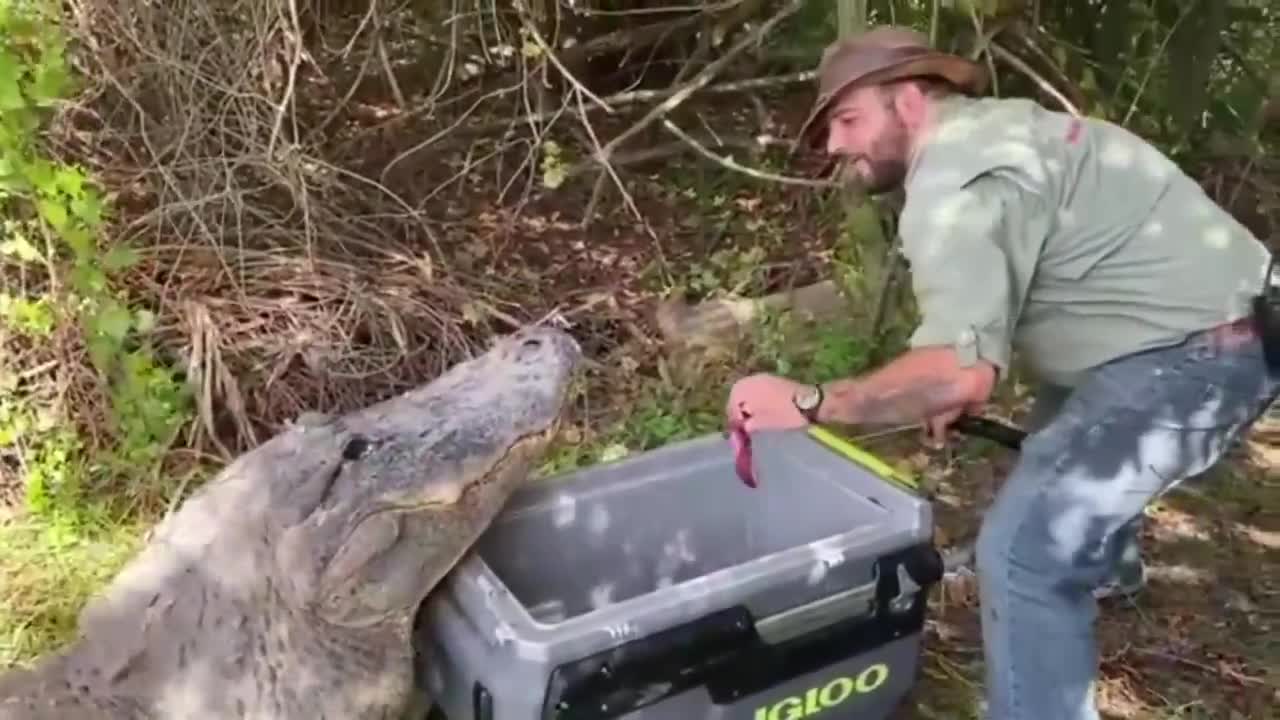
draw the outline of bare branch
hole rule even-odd
[[[524,27],[529,33],[542,52],[556,67],[573,86],[576,91],[586,96],[608,113],[615,112],[612,108],[583,85],[564,65],[542,37],[535,24],[527,16],[528,10],[523,0],[516,0],[515,5],[521,14]]]
[[[284,34],[289,43],[293,48],[293,54],[289,65],[287,83],[276,112],[275,122],[267,149],[268,158],[273,156],[276,143],[278,139],[286,110],[293,102],[298,68],[301,64],[304,51],[301,28],[299,20],[296,0],[288,0],[289,22],[289,29]]]
[[[747,48],[756,43],[776,25],[799,10],[805,0],[790,0],[784,7],[736,44],[715,61],[709,64],[693,78],[663,102],[653,108],[636,123],[609,141],[596,156],[602,164],[607,163],[610,156],[622,143],[645,129],[658,118],[665,115],[685,101],[693,94],[710,83],[711,79]]]
[[[993,40],[987,45],[994,55],[1028,77],[1046,92],[1052,96],[1069,112],[1077,117],[1081,114],[1079,110],[1062,92],[1019,57],[1001,45],[998,41]]]
[[[603,182],[606,172],[613,177],[619,189],[628,200],[628,205],[635,206],[610,164],[610,160],[616,149],[628,139],[643,131],[658,118],[664,116],[682,103],[698,90],[709,84],[712,78],[748,47],[758,42],[769,30],[794,13],[803,5],[804,0],[791,0],[785,6],[730,49],[722,56],[707,66],[664,101],[653,108],[637,122],[613,138],[595,153],[596,160],[603,168],[583,217],[583,228],[589,225],[603,189]]]
[[[772,87],[778,87],[812,81],[816,76],[816,71],[802,71],[794,73],[728,82],[706,86],[699,91],[699,95],[736,93]],[[602,98],[604,104],[616,109],[620,106],[638,104],[671,97],[682,89],[678,87],[658,90],[639,90],[619,92]],[[475,134],[482,134],[509,126],[512,122],[503,120],[484,123],[457,128],[458,133]],[[521,116],[515,119],[516,123],[542,122],[560,114],[559,110]],[[600,106],[589,106],[584,109],[589,112],[600,108]]]
[[[785,184],[822,188],[840,187],[838,183],[830,181],[813,180],[779,175],[765,171],[746,167],[738,163],[731,158],[718,156],[680,128],[668,118],[663,118],[662,123],[665,128],[684,142],[702,156],[728,169],[762,180],[777,182]]]

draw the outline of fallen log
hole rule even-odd
[[[755,326],[767,314],[786,313],[796,320],[819,322],[847,315],[852,311],[835,281],[826,280],[820,282],[758,298],[716,298],[692,305],[680,296],[659,302],[655,310],[654,319],[665,346],[673,350],[696,349],[712,353],[731,352],[734,347],[748,337]]]

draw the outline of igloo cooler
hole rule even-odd
[[[744,486],[735,474],[730,443],[717,433],[540,481],[521,491],[422,608],[415,636],[420,686],[436,705],[429,717],[453,720],[605,719],[710,720],[880,719],[890,717],[917,679],[927,590],[942,577],[942,562],[932,543],[933,519],[928,503],[888,466],[822,429],[753,434],[758,488]]]

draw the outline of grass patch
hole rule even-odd
[[[25,666],[44,653],[51,651],[73,638],[79,612],[87,600],[115,575],[138,547],[147,526],[139,522],[124,523],[104,517],[81,516],[73,517],[0,516],[0,581],[5,601],[0,607],[0,667]]]

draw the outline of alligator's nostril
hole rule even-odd
[[[372,444],[367,438],[360,436],[355,436],[349,440],[344,448],[342,454],[344,459],[348,461],[353,461],[358,460],[365,456],[371,448]]]

